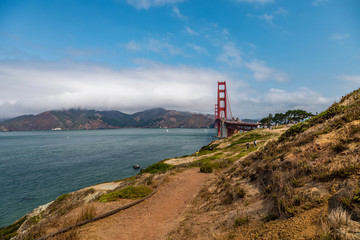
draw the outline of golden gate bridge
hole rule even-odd
[[[259,123],[248,123],[240,121],[236,121],[232,115],[229,99],[226,87],[226,81],[222,82],[218,82],[217,98],[217,102],[215,105],[215,125],[218,130],[218,137],[224,137],[222,138],[228,137],[236,133],[245,131],[249,131],[255,129],[259,126]]]

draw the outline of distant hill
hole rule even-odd
[[[258,123],[259,121],[259,119],[242,119],[243,122],[252,123]]]
[[[58,111],[49,111],[36,115],[25,115],[0,122],[0,131],[26,131],[49,130],[57,128],[64,130],[100,129],[129,128],[158,128],[162,127],[173,128],[177,128],[181,127],[188,128],[203,128],[214,127],[214,116],[187,112],[181,112],[173,110],[166,110],[162,108],[156,108],[132,114],[127,114],[117,111],[107,111],[85,110],[74,109]]]

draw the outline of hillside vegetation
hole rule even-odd
[[[257,151],[251,153],[237,160],[234,164],[218,175],[217,179],[205,186],[199,195],[192,210],[172,235],[172,239],[360,239],[360,181],[360,90],[356,90],[342,98],[339,103],[335,103],[325,111],[310,119],[292,126],[279,136],[269,141]],[[232,148],[241,155],[245,148],[242,139],[251,133],[246,133],[235,136],[222,142],[222,152]],[[252,134],[259,133],[265,134],[266,130],[255,130]]]
[[[230,138],[213,141],[192,155],[162,161],[149,167],[134,177],[118,181],[113,189],[102,190],[96,186],[61,196],[48,205],[34,211],[9,227],[0,230],[10,236],[18,235],[14,239],[34,239],[80,221],[100,214],[117,206],[134,201],[132,196],[144,196],[154,189],[165,176],[176,174],[184,169],[196,167],[205,174],[212,171],[215,175],[203,187],[185,214],[179,221],[178,226],[170,232],[167,239],[324,239],[360,239],[360,102],[360,88],[344,97],[325,111],[305,121],[291,126],[281,126],[272,130],[268,129],[260,129],[234,135]],[[56,239],[78,239],[75,229],[63,235],[59,235]],[[147,189],[140,192],[136,189]],[[253,140],[257,141],[256,147]]]

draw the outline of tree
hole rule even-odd
[[[272,118],[268,117],[266,117],[260,120],[261,126],[265,126],[270,127],[271,126]]]
[[[299,109],[295,110],[289,110],[285,113],[275,113],[275,115],[270,114],[266,117],[260,120],[261,125],[270,127],[272,123],[279,124],[297,123],[306,119],[310,117],[315,116],[312,113]]]

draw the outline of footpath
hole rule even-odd
[[[192,201],[205,182],[212,175],[201,173],[198,168],[192,168],[168,176],[156,193],[152,197],[137,205],[106,218],[86,225],[80,228],[78,232],[79,239],[84,240],[117,239],[115,240],[127,239],[139,240],[146,239],[151,240],[166,239],[167,234],[176,227],[178,222],[189,207]]]

